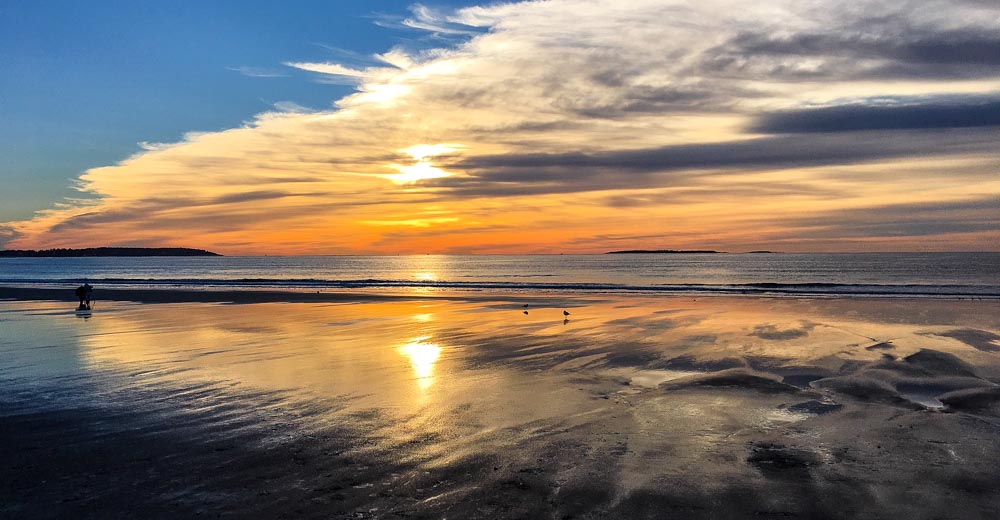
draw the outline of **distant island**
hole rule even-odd
[[[65,248],[42,250],[0,250],[0,257],[150,257],[173,256],[223,256],[216,253],[204,250],[187,248],[144,248],[122,247],[100,247],[96,248],[70,249]]]
[[[621,251],[612,251],[604,254],[720,254],[723,252],[712,250],[623,250]]]

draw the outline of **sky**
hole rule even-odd
[[[809,251],[1000,251],[1000,4],[994,0],[631,0],[554,0],[501,3],[439,2],[222,1],[174,3],[136,1],[66,2],[25,0],[0,3],[0,247],[10,249],[113,246],[199,247],[227,254],[591,253],[622,249],[685,249]]]

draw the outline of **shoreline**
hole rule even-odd
[[[478,298],[463,298],[450,295],[421,295],[346,293],[251,289],[243,290],[148,289],[111,289],[99,288],[96,294],[98,298],[94,301],[114,301],[144,303],[230,303],[243,304],[266,303],[346,303],[372,301],[432,300],[470,300]],[[0,291],[0,300],[31,301],[77,301],[72,288],[54,288],[1,286]]]
[[[798,293],[758,291],[750,292],[642,292],[543,292],[528,294],[511,291],[468,292],[454,291],[399,292],[383,291],[362,292],[357,290],[327,289],[323,291],[255,288],[205,289],[171,288],[108,288],[98,287],[97,300],[145,303],[227,303],[242,304],[265,303],[342,303],[384,301],[431,300],[438,301],[485,301],[508,300],[514,302],[531,302],[590,299],[625,298],[735,298],[845,300],[936,301],[969,301],[1000,302],[1000,296],[992,295],[909,294],[889,293],[878,294],[858,293]],[[0,300],[31,301],[77,301],[72,287],[49,287],[0,285]]]

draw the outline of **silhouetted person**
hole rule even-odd
[[[82,285],[76,288],[75,293],[79,300],[78,310],[82,310],[86,308],[85,305],[85,297],[84,295],[85,291],[85,287]]]
[[[78,310],[90,310],[93,297],[93,288],[90,284],[85,282],[86,283],[75,290],[75,293],[79,299],[79,305]]]

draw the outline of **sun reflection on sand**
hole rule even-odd
[[[419,388],[423,391],[428,389],[434,382],[434,366],[440,355],[442,348],[437,344],[429,342],[430,336],[421,336],[413,339],[408,343],[398,348],[399,352],[408,357],[413,368]]]

